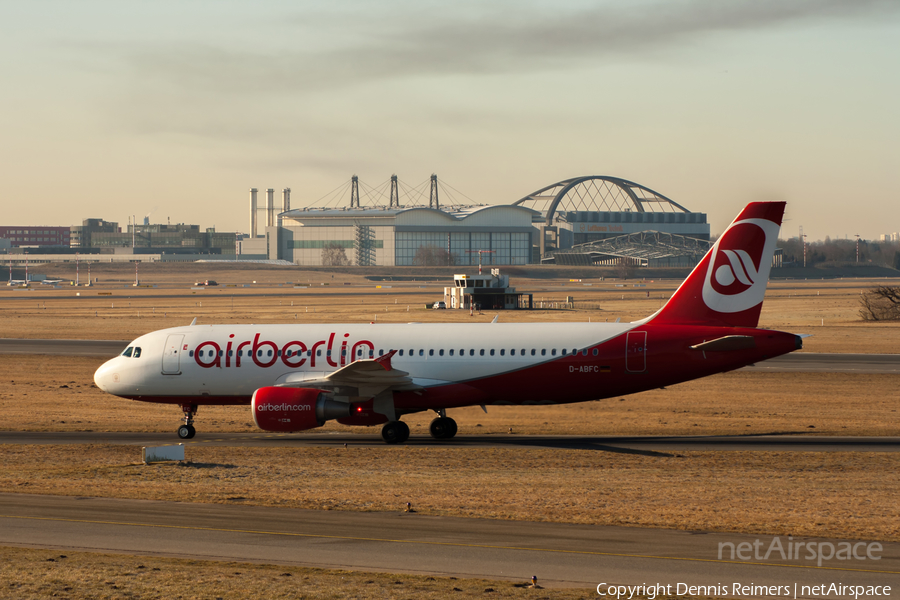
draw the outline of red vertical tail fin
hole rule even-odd
[[[660,311],[647,320],[655,323],[704,324],[721,326],[752,327],[757,326],[780,227],[785,207],[785,202],[753,202],[744,208]]]

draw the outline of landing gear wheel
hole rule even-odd
[[[429,428],[431,436],[435,439],[451,439],[456,435],[458,428],[454,419],[447,417],[438,417],[431,422]]]
[[[385,442],[389,444],[397,444],[406,442],[409,438],[410,432],[408,425],[401,421],[393,421],[386,423],[382,429],[382,437]]]
[[[194,437],[196,432],[195,428],[193,426],[193,417],[197,412],[197,404],[185,404],[181,406],[184,416],[184,424],[178,428],[177,432],[179,439],[190,439]]]

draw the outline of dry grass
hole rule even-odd
[[[234,503],[325,510],[398,511],[409,501],[420,514],[540,521],[860,539],[900,540],[900,480],[889,475],[900,471],[900,453],[819,452],[615,452],[551,449],[382,447],[378,448],[227,448],[198,445],[186,447],[187,463],[141,465],[138,446],[79,445],[77,454],[62,446],[5,446],[0,467],[0,491],[68,495],[89,493],[94,496],[210,503]]]
[[[881,453],[688,452],[681,456],[539,449],[378,448],[374,449],[278,448],[220,448],[189,445],[190,465],[137,466],[137,447],[79,446],[77,455],[68,447],[0,446],[0,487],[3,491],[169,499],[210,502],[231,502],[326,509],[395,510],[408,500],[425,513],[517,519],[898,540],[898,454]],[[92,289],[16,291],[0,288],[0,328],[3,337],[129,339],[155,329],[199,321],[233,323],[324,322],[489,321],[494,315],[417,309],[441,295],[441,284],[406,283],[380,289],[356,275],[238,271],[231,282],[221,275],[180,274],[178,279],[161,270],[143,279],[168,287],[131,289],[127,272]],[[451,411],[460,424],[460,435],[522,433],[589,435],[741,434],[797,431],[832,434],[897,435],[898,378],[892,375],[730,373],[620,399],[558,407],[491,407],[487,416],[477,408]],[[0,414],[0,429],[173,431],[181,415],[177,408],[114,399],[92,387],[91,378],[101,359],[0,355]],[[900,348],[900,324],[864,323],[858,319],[857,295],[878,280],[772,282],[760,325],[815,336],[806,340],[807,351],[891,353]],[[615,287],[618,282],[513,281],[519,289],[535,291],[535,301],[559,301],[573,295],[581,309],[502,313],[504,321],[625,321],[646,316],[658,308],[679,281],[646,282],[646,287]],[[203,576],[226,596],[280,596],[273,575],[261,566],[250,588],[246,577],[228,580],[229,565],[204,565],[204,575],[197,575],[191,561],[175,561],[171,588],[161,579],[145,589],[182,591]],[[251,432],[247,407],[203,407],[197,419],[200,432]],[[134,558],[98,557],[79,577],[104,569],[93,585],[98,597],[107,580],[135,586],[144,573],[127,576]],[[445,593],[446,581],[438,580],[435,591],[409,587],[404,592],[372,575],[373,584],[358,584],[351,593],[362,597],[420,597]],[[227,283],[257,279],[257,287],[189,290],[189,281],[208,277]],[[336,574],[325,573],[310,597],[346,597]],[[49,596],[48,576],[16,574],[34,598]],[[407,416],[414,435],[424,435],[431,414]],[[3,560],[4,576],[30,559],[19,553],[11,564]],[[277,283],[309,277],[310,288],[278,287]],[[373,433],[378,430],[328,424],[325,429]],[[169,594],[129,589],[132,593],[159,598]],[[463,592],[484,596],[478,581]],[[62,578],[73,598],[82,592]],[[23,587],[15,597],[28,597]]]
[[[738,372],[719,375],[658,390],[602,401],[561,406],[489,407],[486,415],[477,407],[450,410],[459,423],[460,435],[485,434],[506,434],[510,428],[521,434],[610,435],[702,435],[792,432],[839,435],[900,435],[900,422],[897,417],[900,376],[889,375],[757,373]],[[174,431],[182,415],[179,408],[169,405],[157,405],[126,400],[105,394],[93,386],[92,375],[103,359],[75,357],[0,355],[0,430],[61,431]],[[254,432],[248,407],[201,407],[196,424],[201,432]],[[414,435],[427,435],[427,427],[434,414],[427,412],[404,417]],[[322,430],[377,434],[378,428],[346,427],[330,421]]]
[[[188,323],[195,317],[206,323],[376,322],[439,321],[454,322],[489,321],[495,313],[471,316],[465,311],[429,311],[424,306],[442,296],[444,282],[384,282],[381,288],[359,275],[331,275],[321,272],[235,271],[230,280],[218,276],[219,282],[242,285],[257,280],[250,288],[225,286],[200,290],[189,289],[193,278],[204,278],[199,270],[191,276],[173,275],[162,270],[144,281],[158,282],[159,288],[132,288],[128,272],[120,272],[117,277],[102,277],[97,287],[51,289],[40,285],[29,292],[0,287],[0,328],[3,337],[50,338],[131,339],[149,331]],[[814,335],[806,340],[806,351],[830,352],[895,353],[900,346],[900,323],[865,323],[859,319],[859,293],[886,281],[857,279],[851,280],[771,281],[761,320],[761,326]],[[560,302],[573,295],[578,308],[503,312],[500,319],[515,322],[560,321],[627,321],[645,317],[657,309],[681,282],[677,280],[631,282],[588,280],[581,281],[513,279],[517,289],[533,291],[535,302]],[[300,288],[284,284],[286,280],[309,286]]]
[[[0,598],[15,598],[19,600],[41,600],[52,597],[75,600],[117,598],[154,599],[220,598],[224,599],[333,599],[356,598],[360,600],[384,599],[505,598],[550,598],[549,592],[525,588],[519,583],[440,577],[418,576],[317,569],[287,566],[98,554],[90,553],[0,547]],[[585,591],[569,589],[554,589],[551,597],[563,600],[585,598]]]

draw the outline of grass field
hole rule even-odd
[[[260,599],[291,599],[342,600],[348,598],[371,600],[389,598],[435,600],[469,598],[511,598],[576,600],[587,597],[583,591],[557,588],[549,591],[527,588],[528,583],[343,571],[333,571],[287,566],[99,554],[92,553],[0,547],[0,598],[14,598],[18,600],[43,600],[47,598],[90,599],[122,598],[170,599],[203,598],[229,600]]]
[[[107,446],[71,447],[47,446],[0,446],[0,491],[153,498],[193,501],[294,506],[332,510],[395,510],[409,500],[423,513],[497,518],[893,540],[900,540],[896,454],[743,452],[628,453],[549,449],[374,448],[369,450],[312,448],[215,448],[192,444],[185,465],[139,466],[137,447]],[[155,329],[186,324],[194,317],[205,323],[488,321],[495,315],[424,309],[442,294],[442,284],[427,282],[368,282],[359,275],[269,270],[235,272],[233,280],[189,270],[148,269],[142,281],[159,287],[133,288],[127,269],[109,267],[94,288],[0,290],[0,337],[126,340]],[[892,375],[742,373],[736,372],[631,396],[569,406],[469,408],[451,411],[463,434],[682,435],[785,433],[848,435],[899,435],[900,380]],[[447,592],[447,581],[410,578],[142,558],[140,563],[165,565],[168,575],[137,572],[135,557],[78,556],[67,573],[37,550],[4,549],[0,582],[22,582],[13,597],[48,597],[51,590],[70,597],[126,596],[110,585],[143,597],[141,590],[180,590],[202,576],[226,597],[289,597],[291,586],[272,575],[287,571],[312,582],[304,597],[468,597],[493,586],[500,595],[537,597],[537,591],[479,582],[452,583],[463,592]],[[180,419],[179,409],[116,399],[93,388],[92,373],[103,359],[0,354],[0,430],[79,431],[174,431]],[[805,352],[895,353],[900,346],[900,324],[863,323],[858,317],[858,294],[882,280],[835,280],[827,281],[777,281],[770,285],[760,325],[813,336],[805,340]],[[521,290],[532,290],[541,310],[500,313],[502,321],[624,321],[645,317],[658,309],[680,281],[578,281],[534,279],[512,282]],[[203,407],[196,422],[200,432],[252,432],[248,407]],[[425,435],[432,413],[406,416],[413,436]],[[191,290],[192,281],[211,277],[227,285],[205,290]],[[376,433],[377,429],[349,428],[329,423],[323,430]],[[575,296],[575,308],[561,308],[566,296]],[[341,576],[355,582],[347,594]],[[228,577],[229,568],[246,574],[239,578]]]
[[[532,448],[417,448],[413,446],[368,448],[265,448],[213,447],[196,444],[185,447],[187,463],[140,464],[139,446],[81,445],[75,453],[70,446],[5,446],[0,471],[0,491],[40,494],[79,495],[192,502],[259,505],[324,510],[399,511],[410,501],[419,514],[675,529],[900,541],[900,508],[897,504],[900,482],[891,475],[900,471],[900,453],[823,452],[693,452],[597,451]]]
[[[38,285],[29,290],[0,289],[0,337],[128,340],[150,331],[189,323],[196,316],[199,323],[409,322],[489,322],[497,313],[470,314],[465,311],[424,309],[425,305],[442,297],[444,282],[370,282],[360,275],[340,274],[334,277],[323,272],[271,271],[236,271],[231,281],[221,280],[219,288],[191,289],[194,278],[202,279],[203,272],[161,272],[143,282],[159,287],[132,287],[121,265],[105,265],[114,272],[103,276],[95,288],[53,288]],[[805,352],[894,353],[900,346],[900,323],[864,323],[859,317],[859,293],[876,285],[890,283],[885,280],[771,281],[761,317],[760,326],[813,335],[805,340]],[[534,279],[511,282],[520,290],[533,292],[538,311],[503,311],[499,318],[507,322],[576,321],[627,321],[645,317],[657,310],[678,286],[681,280],[578,281]],[[567,296],[575,297],[575,309],[563,308]]]
[[[561,406],[490,406],[486,415],[479,407],[453,409],[448,413],[458,421],[460,434],[507,434],[511,427],[516,434],[609,435],[716,435],[782,433],[845,435],[900,435],[900,420],[897,413],[900,376],[883,374],[781,373],[733,372],[620,398]],[[124,400],[105,393],[95,387],[91,376],[104,359],[76,357],[0,355],[0,430],[63,431],[175,431],[182,416],[179,407]],[[200,432],[243,432],[254,431],[248,406],[202,406],[195,422]],[[427,435],[427,425],[435,414],[430,411],[404,417],[414,435]],[[348,427],[330,421],[321,430],[376,434],[380,428]]]

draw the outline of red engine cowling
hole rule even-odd
[[[306,430],[321,426],[328,420],[345,417],[351,413],[349,403],[335,401],[318,389],[282,387],[264,387],[256,390],[253,395],[251,405],[254,424],[261,430],[279,432],[294,432]]]

